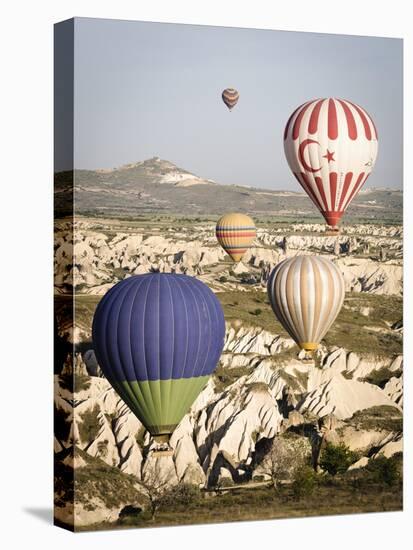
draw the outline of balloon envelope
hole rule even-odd
[[[336,318],[343,304],[345,292],[344,279],[337,267],[329,260],[319,256],[298,256],[283,261],[275,267],[270,276],[267,287],[271,306],[277,318],[289,334],[301,348],[307,351],[312,351],[316,349]]]
[[[239,93],[236,89],[232,88],[226,88],[222,93],[222,99],[225,104],[228,108],[230,110],[236,105],[239,99]]]
[[[93,319],[93,342],[97,358],[104,374],[119,395],[152,435],[171,434],[207,382],[219,359],[224,343],[225,325],[222,307],[213,292],[203,283],[195,278],[184,275],[160,273],[151,273],[127,278],[110,289],[99,303]]]
[[[226,252],[227,252],[234,262],[239,262],[256,237],[256,229],[253,221],[248,215],[237,213],[227,213],[218,220],[216,227],[216,236],[219,243]]]
[[[336,226],[347,208],[370,174],[376,161],[378,146],[377,132],[373,121],[364,109],[350,101],[332,98],[312,100],[298,107],[289,118],[284,133],[284,150],[290,168],[300,184],[320,211],[329,225]]]

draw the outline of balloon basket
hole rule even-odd
[[[313,354],[314,350],[304,350],[304,356],[299,360],[304,364],[314,364],[314,359]]]
[[[337,228],[329,227],[325,230],[324,235],[327,236],[339,236],[340,234],[340,228]]]
[[[160,434],[158,435],[154,435],[154,440],[155,444],[152,452],[152,456],[157,457],[162,457],[173,456],[174,451],[170,446],[169,442],[170,434]]]
[[[169,448],[170,449],[154,449],[152,452],[152,456],[157,458],[168,457],[172,457],[174,453],[173,449]]]

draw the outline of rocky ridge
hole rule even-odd
[[[70,212],[73,202],[73,189],[74,187],[76,214],[89,214],[125,216],[141,214],[143,212],[158,212],[191,215],[222,214],[230,204],[234,211],[254,212],[260,215],[275,215],[288,218],[293,216],[299,221],[304,218],[321,219],[311,201],[297,183],[292,191],[283,191],[279,189],[266,189],[243,184],[249,182],[241,182],[237,185],[224,185],[194,174],[170,161],[155,157],[115,168],[96,170],[76,170],[72,172],[63,172],[55,174],[55,206],[57,214],[64,214]],[[375,220],[379,214],[381,219],[401,221],[402,190],[371,188],[362,193],[358,193],[346,214],[346,218],[354,221]]]

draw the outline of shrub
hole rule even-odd
[[[222,276],[219,278],[219,282],[224,283],[226,283],[228,279],[226,278],[228,277]]]
[[[86,375],[79,375],[65,374],[59,376],[59,384],[61,388],[76,393],[84,390],[88,390],[91,384],[90,376]]]
[[[269,389],[269,385],[264,382],[254,382],[247,384],[246,387],[250,392],[255,392],[260,393],[258,392],[264,393],[268,393]],[[262,428],[260,428],[260,433],[262,430]]]
[[[384,366],[379,369],[374,370],[367,375],[363,380],[364,381],[378,386],[383,388],[389,379],[396,375],[396,373],[393,373],[388,367]]]
[[[97,436],[99,432],[101,427],[99,419],[100,408],[97,404],[91,409],[89,409],[80,415],[82,421],[79,425],[79,432],[80,438],[83,443],[88,443],[94,440]]]
[[[341,372],[342,375],[345,379],[349,380],[353,379],[353,373],[346,370]]]
[[[163,508],[168,508],[173,507],[179,505],[184,506],[188,506],[198,502],[200,499],[200,492],[199,488],[191,484],[187,483],[181,483],[166,491],[162,497],[161,506]]]
[[[394,457],[387,458],[384,456],[378,456],[377,458],[370,460],[366,468],[368,472],[370,472],[372,479],[380,483],[384,483],[389,486],[393,486],[396,485],[400,478],[399,466],[396,458]]]
[[[215,393],[219,393],[223,391],[241,377],[251,373],[252,368],[244,366],[230,368],[222,366],[220,363],[213,374],[215,385],[214,389]]]
[[[139,447],[143,448],[144,444],[145,434],[146,436],[146,430],[144,426],[141,426],[135,436],[135,439]]]
[[[112,467],[108,465],[99,458],[92,457],[87,453],[76,448],[75,455],[82,457],[86,464],[81,468],[77,468],[74,477],[74,489],[76,497],[76,501],[84,505],[93,503],[97,499],[103,501],[107,508],[114,508],[123,505],[130,504],[139,505],[145,501],[136,487],[138,481],[136,477],[122,472],[116,467]],[[73,468],[71,474],[73,479]]]
[[[255,475],[252,477],[252,481],[255,482],[261,482],[265,481],[265,476],[263,475]]]
[[[353,463],[357,460],[357,455],[353,452],[343,443],[336,445],[329,443],[327,443],[322,452],[319,464],[321,468],[333,476],[345,472],[349,467]]]
[[[82,391],[88,390],[90,388],[91,382],[90,377],[87,375],[74,375],[74,379],[73,392],[76,393]]]
[[[356,411],[350,419],[350,423],[359,429],[372,430],[384,430],[398,432],[403,430],[403,418],[401,413],[397,408],[392,406],[383,405],[381,406],[376,406],[360,411]]]
[[[218,487],[220,488],[224,488],[233,486],[234,485],[234,481],[228,477],[223,477],[225,478],[220,479],[218,483]]]
[[[293,493],[296,499],[300,499],[304,496],[308,496],[313,493],[315,486],[316,486],[317,476],[313,469],[310,466],[304,465],[297,468],[294,473],[293,481],[292,485]]]

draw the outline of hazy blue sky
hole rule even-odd
[[[351,100],[363,106],[373,117],[379,132],[379,154],[375,169],[366,185],[402,187],[402,40],[395,39],[318,34],[90,19],[75,19],[75,168],[107,168],[158,156],[206,178],[221,182],[284,189],[300,189],[290,172],[284,156],[282,134],[289,115],[298,105],[311,98],[334,96]],[[240,93],[239,104],[230,113],[220,99],[221,91],[227,87],[236,87]]]

